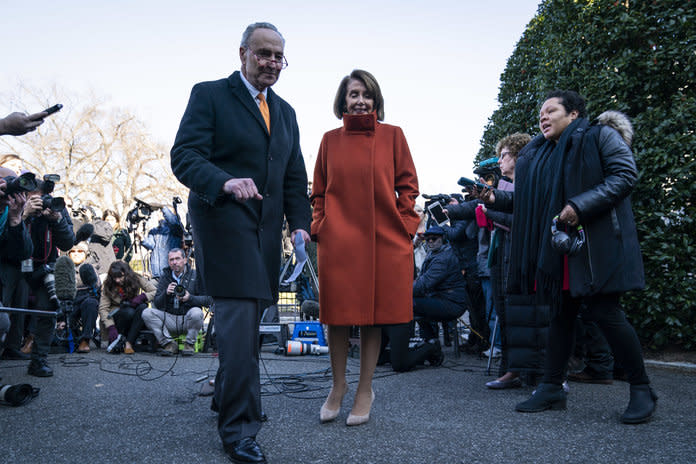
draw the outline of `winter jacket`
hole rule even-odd
[[[101,323],[107,328],[115,324],[113,320],[107,315],[113,310],[120,306],[122,299],[117,293],[109,292],[103,285],[102,288],[99,304],[99,314]],[[157,289],[151,281],[142,276],[138,276],[140,289],[146,295],[146,301],[152,301],[155,295]]]
[[[162,210],[165,219],[160,221],[158,226],[150,230],[146,238],[142,243],[145,248],[151,251],[150,262],[150,270],[153,277],[159,278],[163,270],[168,264],[168,253],[172,248],[182,248],[183,225],[177,216],[165,206]]]
[[[111,242],[113,234],[113,230],[110,224],[102,220],[96,220],[91,223],[94,227],[94,231],[89,240],[89,255],[86,261],[94,267],[98,275],[105,275],[108,271],[110,266],[116,259]]]
[[[440,248],[429,253],[424,262],[421,273],[413,284],[413,297],[431,297],[445,299],[462,306],[463,308],[468,309],[470,305],[466,288],[466,282],[460,271],[458,259],[449,244],[445,244]]]
[[[185,315],[191,307],[200,307],[205,306],[210,307],[212,303],[212,297],[202,295],[203,291],[196,276],[196,271],[187,265],[179,281],[182,286],[189,292],[190,296],[187,302],[181,301],[178,309],[174,309],[174,294],[167,294],[167,288],[171,283],[175,281],[170,268],[165,266],[159,279],[157,290],[153,302],[153,306],[158,309],[174,315]]]
[[[585,231],[586,242],[578,254],[568,258],[568,270],[571,296],[575,297],[620,292],[643,288],[645,284],[642,259],[629,196],[637,180],[638,174],[632,152],[625,140],[632,140],[633,133],[626,116],[612,111],[608,116],[604,112],[603,124],[590,125],[586,122],[580,124],[571,136],[564,171],[564,182],[565,202],[574,208]],[[494,209],[512,212],[514,204],[514,193],[495,190]],[[521,151],[517,167],[518,172],[522,163],[528,162],[545,140],[540,134]],[[516,178],[515,191],[524,180]],[[621,135],[614,127],[623,128]]]

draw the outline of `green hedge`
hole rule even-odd
[[[498,99],[500,106],[492,115],[482,137],[478,160],[492,156],[496,141],[510,133],[520,131],[536,134],[539,106],[545,94],[555,88],[576,90],[587,98],[590,118],[610,109],[622,111],[632,119],[636,133],[633,148],[640,173],[639,182],[633,194],[633,203],[645,265],[647,285],[644,291],[625,296],[626,311],[644,342],[653,348],[676,344],[687,349],[696,349],[696,207],[696,62],[696,2],[683,0],[637,1],[548,0],[543,2],[518,43],[502,75]]]

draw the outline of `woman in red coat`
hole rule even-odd
[[[374,395],[371,383],[380,348],[381,336],[380,325],[405,323],[412,319],[413,250],[411,238],[415,233],[420,220],[414,210],[415,200],[419,193],[416,172],[404,134],[399,127],[378,123],[384,118],[383,99],[378,83],[369,72],[355,70],[341,81],[334,103],[334,112],[339,119],[343,119],[343,127],[328,132],[323,136],[315,168],[312,196],[313,211],[312,236],[317,241],[320,289],[320,321],[328,325],[329,347],[333,377],[333,387],[320,411],[321,422],[327,422],[337,418],[347,388],[346,369],[350,326],[360,326],[360,378],[352,409],[346,421],[347,425],[357,425],[367,422]]]

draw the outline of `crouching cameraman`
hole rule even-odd
[[[157,291],[154,300],[154,307],[145,309],[142,316],[146,325],[154,334],[161,347],[161,354],[165,356],[173,355],[178,353],[178,344],[171,338],[186,333],[186,337],[182,355],[189,356],[193,354],[197,336],[203,325],[203,315],[202,306],[210,306],[213,298],[199,294],[201,291],[195,271],[188,264],[183,250],[179,248],[173,248],[168,253],[168,266],[163,269],[159,279]]]
[[[423,265],[421,273],[413,284],[414,308],[414,316],[420,316],[425,320],[420,322],[421,337],[427,340],[437,340],[437,333],[433,328],[431,322],[456,319],[471,307],[466,289],[466,282],[459,268],[459,261],[449,245],[444,243],[445,231],[439,226],[431,226],[424,235],[429,251]]]

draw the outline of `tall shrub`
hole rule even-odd
[[[478,159],[490,157],[498,139],[517,130],[538,133],[537,125],[539,105],[548,91],[557,88],[577,90],[586,97],[591,118],[608,109],[623,111],[632,119],[636,134],[632,145],[641,176],[632,198],[645,265],[647,285],[644,291],[627,295],[625,299],[626,311],[644,341],[653,348],[676,344],[688,349],[696,349],[696,134],[696,0],[639,1],[635,0],[545,0],[521,37],[502,75],[498,100],[500,105],[490,118],[482,138]]]

